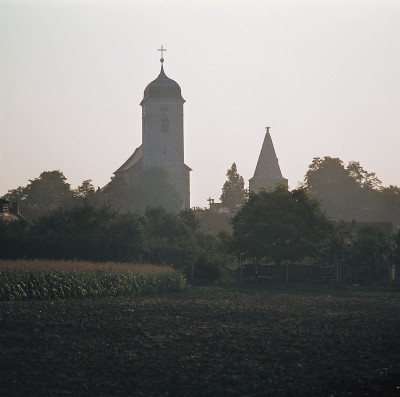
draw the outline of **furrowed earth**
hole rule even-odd
[[[284,291],[261,287],[254,289],[211,286],[197,287],[182,293],[148,297],[83,299],[0,303],[0,396],[17,396],[96,395],[103,396],[265,396],[400,396],[400,300],[398,294],[392,297],[370,296],[347,296],[335,291]]]

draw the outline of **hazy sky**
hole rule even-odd
[[[380,0],[256,1],[167,1],[97,1],[86,0],[55,1],[0,0],[0,195],[39,176],[42,171],[62,170],[74,189],[85,179],[92,179],[95,187],[105,185],[113,174],[141,143],[141,101],[145,86],[158,76],[160,67],[158,47],[165,46],[165,73],[181,85],[185,106],[185,161],[193,170],[191,177],[191,205],[205,207],[207,197],[219,198],[227,169],[235,162],[247,185],[253,175],[265,133],[264,126],[269,125],[282,172],[293,189],[302,180],[313,157],[334,156],[346,161],[357,160],[366,170],[375,172],[385,185],[400,185],[400,2]]]

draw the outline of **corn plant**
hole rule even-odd
[[[111,270],[103,270],[76,272],[70,271],[32,270],[19,269],[9,269],[0,271],[0,301],[25,300],[49,300],[94,297],[119,296],[133,296],[182,291],[186,286],[186,278],[182,275],[173,271],[157,273],[112,272]]]

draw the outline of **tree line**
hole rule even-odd
[[[106,205],[96,207],[86,203],[71,209],[57,209],[31,224],[24,220],[12,221],[0,220],[0,258],[78,259],[99,262],[109,261],[126,262],[145,262],[174,265],[190,275],[194,264],[197,278],[221,279],[228,265],[236,264],[237,259],[245,258],[259,265],[267,263],[284,264],[295,264],[305,260],[309,263],[335,263],[340,260],[344,265],[351,264],[359,272],[368,272],[368,281],[378,283],[386,280],[391,264],[400,264],[400,232],[390,240],[381,230],[374,228],[363,228],[352,234],[350,223],[332,223],[322,210],[318,201],[301,188],[290,191],[283,186],[271,191],[263,190],[256,194],[250,193],[232,218],[233,234],[220,232],[214,236],[201,230],[194,211],[187,210],[176,213],[168,212],[162,207],[153,208],[148,207],[143,215],[130,212],[122,213]]]
[[[198,222],[192,210],[185,210],[178,213],[167,212],[163,207],[147,208],[143,216],[132,212],[122,213],[105,204],[98,207],[85,203],[70,209],[56,209],[30,224],[25,220],[7,221],[0,217],[0,257],[6,259],[27,258],[81,260],[100,262],[110,261],[135,263],[139,262],[174,265],[189,274],[192,265],[195,265],[199,276],[213,280],[221,278],[226,258],[222,257],[225,251],[223,236],[211,236],[200,231]]]
[[[180,195],[170,179],[167,170],[161,167],[150,167],[137,170],[131,175],[131,183],[127,183],[124,179],[113,177],[103,189],[95,189],[91,179],[84,180],[76,189],[72,189],[63,173],[58,170],[42,172],[39,177],[29,181],[26,187],[21,186],[8,191],[2,198],[11,202],[18,202],[21,209],[52,211],[59,208],[70,209],[83,204],[99,205],[104,203],[121,212],[134,212],[143,215],[147,207],[156,207],[162,205],[167,211],[178,212],[181,206]]]
[[[387,275],[391,265],[396,264],[400,267],[400,234],[389,238],[379,229],[368,227],[355,231],[350,220],[396,220],[400,209],[400,189],[394,185],[384,189],[374,173],[368,173],[357,162],[350,162],[346,168],[340,159],[326,157],[314,159],[307,172],[303,186],[291,191],[282,186],[272,190],[262,190],[256,194],[245,191],[243,178],[238,174],[235,163],[227,173],[227,180],[223,186],[221,198],[223,205],[231,210],[232,233],[216,233],[212,235],[201,230],[194,211],[188,210],[177,212],[177,207],[161,208],[155,199],[146,201],[146,194],[150,194],[154,181],[160,189],[170,191],[171,203],[176,203],[176,196],[165,175],[155,170],[148,170],[149,182],[138,192],[120,180],[112,180],[106,197],[95,190],[89,179],[73,191],[60,171],[45,172],[26,186],[9,191],[3,198],[10,200],[19,200],[21,207],[47,210],[47,214],[31,224],[23,220],[12,222],[0,221],[0,255],[4,258],[84,259],[94,261],[143,261],[155,263],[173,263],[189,273],[191,265],[195,265],[198,276],[213,279],[222,277],[226,265],[244,257],[257,263],[298,263],[306,259],[308,263],[336,263],[349,264],[360,272],[369,268],[369,280],[377,282]]]

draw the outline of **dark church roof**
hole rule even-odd
[[[123,165],[114,172],[114,174],[122,173],[123,172],[128,170],[134,166],[134,165],[139,163],[142,158],[142,145],[137,148],[136,148],[134,152]]]
[[[134,152],[123,165],[114,172],[115,175],[123,173],[130,170],[131,169],[135,166],[142,166],[141,162],[142,160],[142,145],[137,148],[136,148]],[[184,167],[186,171],[193,171],[190,167],[185,164],[184,163]]]
[[[181,94],[181,89],[179,85],[173,80],[166,76],[162,64],[160,73],[158,77],[153,81],[147,85],[144,92],[144,96],[141,105],[148,101],[163,99],[174,99],[183,102],[185,102]]]

